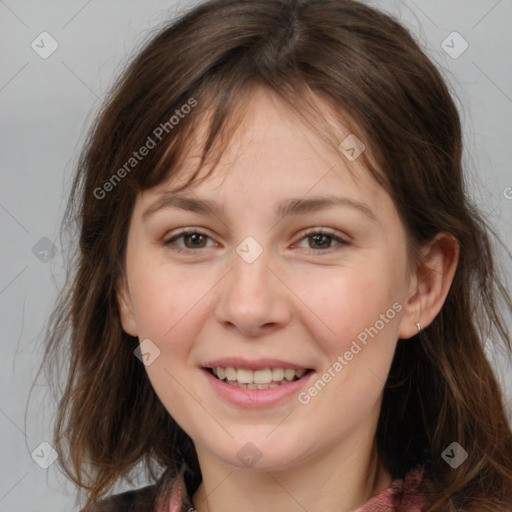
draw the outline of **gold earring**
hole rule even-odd
[[[417,325],[418,332],[421,332],[421,328],[422,330],[420,323],[418,322],[416,322],[416,327]]]

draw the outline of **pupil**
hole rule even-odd
[[[193,233],[195,234],[188,235],[189,240],[191,241],[193,246],[195,246],[199,245],[203,236],[203,235],[197,233]],[[199,244],[197,243],[198,241],[199,243]]]
[[[325,245],[325,240],[330,236],[326,235],[318,234],[320,235],[317,235],[313,236],[314,244],[322,246],[322,242],[321,243],[322,238],[324,240],[324,244],[323,245]]]

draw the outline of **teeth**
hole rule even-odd
[[[259,384],[268,384],[273,381],[272,375],[272,371],[269,369],[264,369],[262,370],[258,370],[254,371],[253,379],[254,383]]]
[[[273,368],[272,371],[272,380],[275,381],[280,381],[284,379],[284,369],[282,368]]]
[[[211,368],[215,376],[233,386],[251,389],[265,389],[277,387],[279,385],[288,383],[300,378],[307,373],[307,369],[300,369],[296,370],[281,368],[269,368],[258,370],[254,370],[243,368],[225,367]]]
[[[225,370],[225,375],[226,379],[231,380],[237,380],[237,372],[235,368],[231,367],[227,367]]]
[[[253,370],[247,369],[237,369],[237,379],[236,379],[239,383],[248,384],[253,382],[253,378],[254,374]]]
[[[275,388],[283,384],[289,383],[286,379],[278,383],[276,382],[272,382],[268,384],[261,384],[249,383],[245,384],[237,381],[224,381],[230,385],[236,387],[248,389],[264,389]]]
[[[291,381],[292,380],[295,378],[295,371],[291,369],[286,369],[284,372],[284,378]]]

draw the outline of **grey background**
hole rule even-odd
[[[62,249],[59,245],[59,226],[73,168],[86,131],[121,65],[140,42],[167,17],[188,8],[193,2],[114,0],[66,1],[0,0],[0,144],[1,152],[0,225],[2,236],[0,275],[0,301],[4,356],[1,360],[0,439],[0,512],[17,510],[29,512],[64,511],[76,510],[73,485],[60,474],[55,463],[45,470],[31,458],[31,452],[46,460],[48,448],[36,448],[44,441],[51,441],[50,429],[53,406],[44,381],[39,382],[34,391],[26,415],[28,394],[41,358],[40,333],[53,305],[62,277]],[[464,158],[473,195],[507,245],[512,249],[512,157],[512,75],[510,55],[512,48],[512,0],[396,0],[367,2],[400,16],[441,68],[459,101],[465,132],[466,145]],[[512,404],[512,368],[510,362],[489,345],[488,353],[507,394],[509,418]],[[453,31],[458,31],[470,46],[455,60],[440,45]],[[58,43],[58,49],[46,59],[41,58],[30,46],[46,30]],[[447,39],[453,51],[461,50],[460,41]],[[511,262],[502,257],[504,268],[510,280]],[[52,243],[57,254],[52,256]]]

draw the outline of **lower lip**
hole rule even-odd
[[[249,389],[236,387],[226,383],[213,376],[208,370],[202,368],[203,373],[217,394],[225,400],[239,407],[249,408],[266,407],[272,406],[292,397],[297,395],[300,390],[307,384],[314,372],[310,371],[298,380],[284,384],[279,385],[278,387],[259,390]]]

